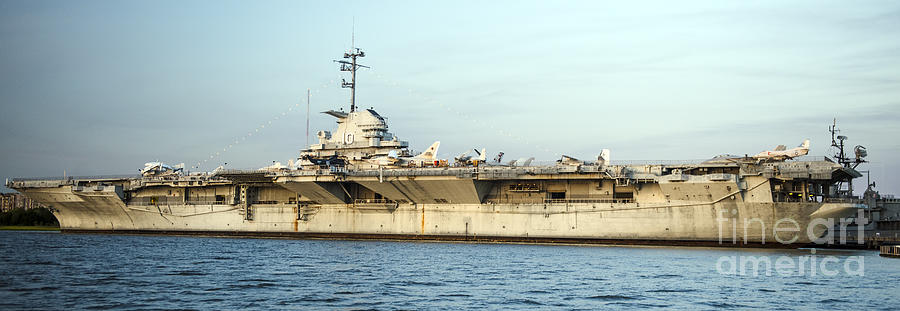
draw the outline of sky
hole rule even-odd
[[[229,168],[257,168],[294,158],[307,142],[306,119],[310,121],[311,142],[317,130],[334,130],[334,118],[317,112],[349,107],[349,90],[339,88],[342,74],[334,62],[354,45],[367,53],[360,62],[372,68],[359,70],[357,103],[387,117],[391,131],[419,151],[440,139],[439,157],[450,158],[473,148],[486,148],[491,157],[501,150],[507,159],[530,157],[552,162],[562,154],[593,160],[603,148],[611,149],[613,160],[674,160],[707,159],[720,154],[754,154],[782,144],[793,147],[810,138],[812,156],[833,155],[828,128],[835,118],[849,146],[865,145],[871,162],[861,165],[882,193],[900,194],[900,65],[900,3],[890,1],[328,1],[0,1],[0,178],[75,175],[135,174],[147,162],[185,163],[196,171],[209,171],[222,164]],[[312,114],[306,115],[308,89]]]

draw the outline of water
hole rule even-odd
[[[792,276],[728,272],[720,258],[743,257],[795,260],[810,256],[810,250],[744,250],[705,248],[620,247],[358,241],[248,239],[72,234],[0,231],[0,309],[121,309],[125,310],[224,309],[474,309],[599,309],[645,309],[652,306],[685,309],[840,309],[896,309],[900,259],[882,258],[872,251],[817,251],[816,258],[844,261],[855,258],[863,259],[865,277],[840,273],[836,276],[794,272]]]

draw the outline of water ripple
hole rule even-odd
[[[338,309],[342,310],[399,309],[569,309],[574,310],[663,308],[686,309],[837,309],[842,308],[891,309],[878,302],[897,301],[891,285],[900,274],[900,261],[880,259],[872,252],[848,253],[865,255],[866,277],[829,276],[743,276],[716,273],[716,260],[722,256],[797,256],[797,250],[751,251],[732,249],[609,247],[354,241],[249,239],[153,236],[42,234],[0,231],[0,309],[118,309],[143,310],[214,309]]]
[[[597,300],[609,301],[616,300],[630,300],[637,299],[639,298],[629,296],[613,294],[611,295],[599,295],[587,297],[588,299]]]

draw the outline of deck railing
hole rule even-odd
[[[138,174],[121,174],[119,175],[103,175],[81,176],[59,176],[37,177],[24,177],[10,178],[10,181],[31,181],[54,180],[101,180],[120,179],[139,178],[142,176]]]
[[[355,199],[353,204],[393,204],[397,202],[387,199]]]
[[[395,201],[387,199],[357,199],[353,201],[353,207],[368,207],[391,208],[397,208],[399,205],[399,203]]]
[[[554,161],[533,161],[530,166],[506,167],[487,166],[477,167],[436,167],[412,168],[368,169],[364,170],[356,169],[351,166],[331,169],[270,171],[258,169],[230,169],[218,171],[215,175],[203,175],[195,177],[211,180],[221,179],[217,175],[236,175],[257,174],[272,177],[281,175],[296,176],[337,175],[362,176],[405,176],[409,175],[424,176],[462,175],[477,173],[486,176],[516,173],[535,174],[550,174],[570,171],[570,166],[559,165]],[[138,174],[119,174],[115,175],[61,176],[35,177],[22,177],[10,178],[11,182],[34,181],[79,180],[105,180],[128,179],[141,179],[145,181],[167,181],[180,179],[174,176],[160,177],[143,177]],[[695,165],[707,161],[700,159],[690,159],[686,160],[614,160],[609,162],[610,166],[663,165],[671,166],[686,165]],[[833,161],[824,156],[803,156],[788,161],[804,162]],[[589,165],[584,165],[583,170],[592,167]],[[182,178],[193,176],[182,176]]]
[[[825,198],[824,201],[826,203],[847,203],[860,204],[864,203],[864,201],[858,198]]]
[[[571,199],[544,199],[544,203],[551,204],[560,204],[581,203],[632,203],[635,201],[632,199],[580,199],[575,198]]]

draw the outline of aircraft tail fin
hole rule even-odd
[[[418,158],[433,161],[436,157],[437,153],[440,143],[440,141],[435,141],[427,150],[422,153],[416,156],[416,158]]]
[[[810,144],[810,140],[809,139],[805,139],[799,147],[806,149],[809,149]]]
[[[521,165],[522,166],[530,166],[530,165],[534,160],[536,158],[532,157],[530,157],[524,161]]]
[[[601,149],[601,153],[598,157],[598,162],[601,166],[609,164],[610,160],[610,150],[608,149]]]
[[[487,156],[486,152],[486,148],[482,148],[481,153],[480,151],[479,161],[484,162],[486,161],[486,156]]]
[[[456,157],[458,158],[455,159],[463,159],[467,156],[470,151],[467,151],[463,153]]]

